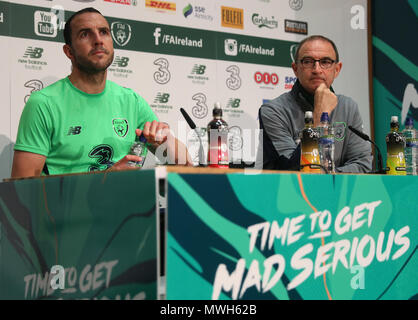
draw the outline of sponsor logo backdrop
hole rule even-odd
[[[87,6],[94,6],[109,20],[115,49],[115,60],[109,69],[108,78],[123,86],[131,88],[144,97],[161,120],[169,123],[175,134],[188,145],[192,153],[198,150],[195,145],[198,141],[180,114],[180,106],[187,111],[198,126],[204,128],[211,119],[214,103],[219,101],[224,109],[224,117],[230,127],[240,128],[234,131],[234,140],[241,141],[237,136],[242,129],[258,129],[258,110],[263,101],[272,99],[291,89],[294,82],[294,74],[290,67],[296,44],[306,36],[299,28],[297,33],[285,31],[285,20],[297,21],[309,34],[320,33],[335,39],[341,50],[342,58],[349,56],[351,51],[357,51],[356,47],[344,45],[345,33],[350,32],[350,8],[347,4],[337,7],[332,0],[322,0],[314,5],[300,1],[225,1],[184,0],[170,1],[126,0],[122,1],[88,0],[15,0],[0,2],[0,57],[4,63],[0,80],[0,93],[3,98],[0,107],[0,179],[9,177],[18,125],[22,110],[31,92],[41,89],[70,74],[70,62],[62,52],[63,38],[62,31],[70,15]],[[254,161],[258,139],[250,138],[242,138],[241,147],[247,150],[245,144],[253,144],[244,155],[240,155],[235,144],[230,146],[236,155],[247,161]],[[318,7],[327,8],[327,17],[344,16],[348,26],[336,30],[328,28],[332,20],[325,26],[323,15],[316,12]],[[367,133],[369,126],[368,92],[350,96],[359,102]],[[351,83],[340,76],[335,86],[338,92],[344,93],[345,83]],[[357,45],[366,48],[365,30],[356,30],[357,34],[364,34],[364,42],[356,41]],[[367,88],[367,76],[357,85]],[[360,60],[367,61],[366,49]],[[362,65],[349,66],[354,69]]]

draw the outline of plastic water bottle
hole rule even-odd
[[[399,132],[399,122],[397,116],[391,116],[390,131],[386,136],[387,154],[387,169],[386,167],[387,174],[396,175],[406,175],[405,160],[404,150],[405,148],[405,138],[402,133]]]
[[[406,141],[405,152],[405,157],[406,171],[407,175],[417,175],[418,169],[418,142],[416,130],[415,131],[414,126],[413,119],[408,117],[405,123],[405,128],[403,132]]]
[[[327,112],[323,112],[321,116],[319,130],[319,136],[320,134],[319,143],[319,149],[320,159],[321,165],[325,168],[327,173],[335,173],[334,150],[335,148],[334,131],[333,127],[330,122],[329,116]]]
[[[207,127],[209,151],[208,152],[208,166],[218,168],[229,168],[228,145],[228,125],[222,118],[222,110],[219,102],[216,102],[213,111],[213,120],[209,122]]]
[[[228,149],[229,161],[229,167],[232,168],[242,168],[243,166],[242,157],[243,159],[243,142],[242,131],[240,127],[236,126],[231,126],[228,130],[228,143],[229,151]]]
[[[301,148],[301,156],[300,163],[302,172],[309,172],[320,173],[320,159],[318,147],[318,132],[313,126],[313,115],[311,111],[305,111],[305,125],[304,129],[300,132]]]
[[[141,136],[136,136],[135,142],[131,146],[129,154],[138,156],[142,158],[142,160],[137,162],[133,161],[129,161],[128,164],[131,166],[138,167],[142,167],[144,163],[147,154],[147,150],[146,143],[147,141],[143,134],[139,135]]]

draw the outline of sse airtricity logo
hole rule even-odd
[[[193,11],[193,6],[192,8],[191,4],[188,4],[183,10],[183,14],[186,19],[189,15],[191,15]]]

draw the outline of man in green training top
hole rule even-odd
[[[61,174],[77,172],[88,172],[100,170],[121,170],[130,168],[128,161],[140,161],[139,157],[127,154],[137,135],[144,134],[149,148],[153,153],[164,143],[168,154],[167,158],[174,160],[179,164],[190,164],[190,158],[184,145],[170,135],[168,125],[160,122],[145,100],[131,89],[124,88],[107,79],[107,68],[111,65],[114,55],[113,43],[108,22],[95,8],[86,8],[76,13],[67,21],[64,31],[65,44],[63,48],[65,55],[71,60],[72,66],[71,74],[40,91],[32,93],[22,113],[17,136],[11,177],[21,177],[38,176],[42,174]]]

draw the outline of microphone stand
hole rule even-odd
[[[197,130],[196,125],[192,119],[190,117],[186,111],[182,108],[180,108],[180,110],[183,116],[191,129],[194,130],[198,138],[199,142],[199,149],[198,154],[199,162],[199,166],[206,166],[205,158],[205,154],[202,141],[200,136],[200,132]]]
[[[348,126],[349,129],[355,134],[364,140],[370,142],[375,148],[376,151],[377,149],[378,165],[378,170],[372,173],[379,174],[386,174],[386,172],[383,167],[383,164],[382,155],[379,148],[376,143],[369,138],[369,136],[352,127],[353,126]]]

